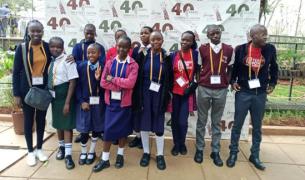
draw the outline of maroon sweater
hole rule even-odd
[[[202,86],[213,89],[218,89],[227,88],[229,84],[229,78],[227,74],[227,68],[231,60],[231,59],[233,52],[233,48],[229,45],[222,43],[223,56],[221,69],[220,72],[221,80],[221,84],[211,84],[210,82],[210,78],[212,74],[211,70],[210,57],[210,44],[208,43],[206,44],[202,44],[199,49],[202,61],[202,65],[200,73],[199,85]],[[214,75],[218,75],[218,70],[220,59],[221,53],[221,49],[217,55],[212,49],[212,55],[214,67]]]

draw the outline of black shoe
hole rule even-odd
[[[166,165],[165,160],[163,155],[160,155],[156,157],[157,164],[157,168],[160,170],[165,170],[166,169]]]
[[[73,160],[72,159],[71,155],[67,155],[65,158],[66,169],[67,168],[69,170],[74,168],[75,166],[75,164]]]
[[[171,151],[171,153],[173,156],[177,156],[179,153],[179,147],[175,145],[174,145]]]
[[[115,140],[113,141],[112,142],[113,145],[118,145],[119,143],[119,141],[117,140]]]
[[[87,154],[85,153],[81,153],[79,157],[79,159],[78,164],[81,165],[82,165],[86,164],[87,158]],[[84,155],[86,156],[85,159],[81,159],[81,156]]]
[[[203,161],[203,151],[201,150],[196,149],[196,152],[194,157],[194,161],[197,163],[202,163]]]
[[[234,167],[237,159],[237,154],[230,154],[229,158],[227,159],[226,164],[228,167]]]
[[[220,156],[219,152],[212,152],[210,155],[210,156],[213,160],[214,164],[219,167],[222,167],[223,166],[223,162]]]
[[[185,144],[184,144],[180,146],[179,151],[181,155],[186,155],[187,153],[187,146],[186,148]]]
[[[250,162],[258,169],[264,171],[266,168],[262,162],[261,163],[260,159],[251,155],[249,159]]]
[[[119,153],[116,158],[115,167],[118,169],[123,167],[124,165],[124,159],[123,155],[119,155]]]
[[[137,147],[140,149],[143,149],[142,142],[140,138],[140,141]]]
[[[135,147],[139,146],[138,145],[141,141],[141,139],[137,137],[136,137],[131,141],[129,142],[128,146],[132,148]]]
[[[103,142],[103,135],[102,132],[99,136],[98,134],[98,138],[102,140]]]
[[[65,157],[65,147],[64,146],[60,146],[58,149],[56,156],[56,159],[59,160],[63,160]]]
[[[76,136],[74,140],[74,143],[80,143],[81,139],[81,134],[80,134]]]
[[[88,153],[87,157],[86,162],[87,165],[91,165],[94,161],[96,157],[96,153],[95,152],[93,153]],[[89,157],[88,159],[89,155],[92,155],[93,157],[89,159]]]
[[[140,166],[145,167],[147,167],[149,165],[150,159],[150,154],[146,153],[144,153],[140,161]]]
[[[98,172],[102,171],[102,170],[110,167],[110,163],[109,160],[105,161],[104,160],[100,160],[95,166],[94,164],[93,170],[92,168],[93,172]]]

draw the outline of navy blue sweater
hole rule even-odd
[[[261,68],[258,74],[258,78],[260,82],[261,86],[260,88],[250,89],[248,84],[249,76],[249,68],[244,62],[247,57],[248,52],[248,48],[251,42],[236,47],[235,52],[235,61],[233,66],[233,70],[231,78],[231,83],[232,85],[235,81],[236,82],[241,86],[241,90],[243,91],[247,91],[253,93],[261,93],[266,92],[267,87],[270,86],[274,86],[277,84],[278,74],[278,66],[276,60],[277,60],[276,51],[275,47],[271,44],[268,43],[262,48],[261,53],[265,60],[265,63]],[[251,79],[255,79],[255,74],[253,70],[251,70]]]
[[[23,62],[22,55],[22,47],[20,43],[15,51],[15,55],[14,60],[12,80],[13,84],[13,95],[16,96],[20,97],[23,99],[29,90],[29,86]],[[51,61],[51,56],[48,43],[44,42],[43,43],[43,47],[45,51],[47,58],[47,63],[44,70],[43,75],[43,85],[42,85],[36,86],[40,88],[45,88],[47,84],[48,78],[48,68]],[[31,66],[33,63],[33,51],[31,47],[29,54]],[[29,44],[27,42],[26,44],[26,57],[27,59],[28,48]],[[32,80],[31,75],[29,68],[29,64],[27,65],[30,76],[30,80]]]

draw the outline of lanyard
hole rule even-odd
[[[210,45],[210,60],[211,72],[213,76],[214,74],[214,65],[212,53],[212,49]],[[222,64],[223,54],[223,49],[221,49],[221,53],[219,62],[218,73],[219,76],[221,68]]]
[[[82,60],[83,62],[85,58],[84,55],[85,57],[84,47],[84,43],[82,43]]]
[[[162,56],[162,52],[160,52],[160,66],[159,70],[158,83],[160,83],[161,76],[162,72],[162,65],[163,61]],[[152,81],[153,69],[153,52],[151,49],[151,55],[150,70],[150,81]]]
[[[27,60],[28,60],[29,67],[31,74],[33,73],[32,64],[31,66],[30,59],[30,54],[31,42],[30,40],[29,44],[27,56]],[[46,54],[45,51],[43,47],[43,44],[42,41],[40,47],[45,58],[45,60],[43,68],[41,73],[42,75],[44,71],[46,66],[47,60]],[[34,63],[34,53],[33,55],[33,65]]]
[[[252,50],[252,45],[250,45],[249,50],[248,60],[249,72],[249,78],[251,81],[251,75],[252,61],[252,56],[251,58]],[[262,56],[261,54],[258,67],[257,71],[253,71],[255,72],[255,75],[256,79],[257,79],[261,64],[262,60]]]
[[[122,69],[121,67],[120,75],[118,76],[118,68],[119,62],[120,61],[116,60],[116,66],[115,73],[115,77],[121,77],[119,78],[121,78],[123,71],[126,63],[126,59],[125,62],[123,64]],[[116,59],[117,59],[117,58],[116,57]]]
[[[89,64],[87,64],[87,72],[88,84],[89,88],[90,96],[92,96],[92,89],[90,76],[89,71]],[[99,93],[99,85],[97,85],[97,96]],[[99,68],[99,67],[100,66],[96,67]]]

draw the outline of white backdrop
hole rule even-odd
[[[59,0],[49,1],[45,0],[45,17],[44,21],[45,31],[45,38],[46,40],[53,36],[61,36],[65,41],[65,46],[67,53],[71,52],[73,45],[83,39],[83,29],[86,23],[93,23],[97,28],[97,41],[105,46],[106,50],[114,45],[114,32],[120,28],[125,29],[134,42],[139,42],[139,32],[142,26],[147,25],[163,32],[164,36],[164,48],[171,51],[179,49],[179,41],[182,31],[191,30],[195,32],[199,44],[207,42],[206,35],[206,29],[209,24],[218,24],[223,28],[222,41],[235,46],[247,41],[246,33],[250,27],[258,22],[259,6],[260,0],[160,0]],[[225,112],[223,118],[224,121],[223,138],[230,138],[230,133],[231,121],[233,121],[234,107],[234,99],[231,93],[229,93]],[[192,117],[190,121],[189,136],[195,135],[195,121]],[[245,139],[248,135],[247,130],[249,128],[244,128],[241,139]],[[245,126],[248,127],[248,121]]]

